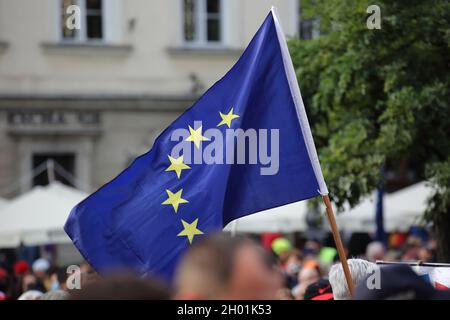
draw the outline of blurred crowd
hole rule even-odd
[[[413,230],[407,234],[393,233],[384,242],[372,241],[369,236],[364,240],[361,236],[347,240],[348,262],[355,292],[350,292],[335,248],[327,245],[326,241],[315,239],[303,239],[300,244],[294,239],[277,234],[267,234],[256,239],[243,236],[230,236],[226,234],[211,235],[195,242],[184,255],[176,270],[172,284],[168,286],[158,279],[137,277],[129,273],[99,275],[86,263],[80,264],[78,285],[66,268],[54,266],[46,258],[39,258],[30,263],[24,260],[8,261],[7,257],[0,254],[0,300],[130,299],[172,299],[195,300],[200,299],[297,300],[389,299],[394,298],[417,299],[450,299],[450,291],[438,290],[421,278],[407,265],[397,264],[379,268],[375,261],[395,262],[408,261],[435,262],[436,241],[424,230]],[[379,290],[371,290],[367,284],[368,278],[377,267],[380,271],[381,281]],[[352,247],[352,242],[358,245]]]

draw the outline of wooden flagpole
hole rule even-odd
[[[354,289],[352,279],[349,268],[345,251],[342,242],[337,226],[336,221],[331,202],[328,195],[323,195],[323,201],[326,207],[326,211],[329,223],[330,224],[334,239],[339,256],[340,261],[342,265],[347,284],[352,297],[354,296]]]
[[[277,35],[279,41],[285,69],[295,106],[306,145],[314,170],[316,176],[318,180],[322,194],[326,194],[326,187],[321,170],[310,129],[297,80],[297,78],[289,52],[286,39],[278,18],[276,7],[272,7],[271,11],[274,19]],[[343,245],[339,234],[334,215],[330,200],[328,195],[324,195],[323,200],[326,206],[326,211],[336,245],[347,283],[350,292],[353,297],[353,285]]]

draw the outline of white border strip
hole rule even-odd
[[[319,184],[319,191],[321,195],[327,195],[328,191],[322,172],[316,149],[314,143],[304,105],[301,95],[292,61],[289,52],[286,39],[277,15],[277,9],[272,6],[271,11],[273,17],[280,46],[285,70],[291,92],[302,132],[309,157],[317,180]]]

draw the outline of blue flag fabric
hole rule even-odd
[[[189,109],[171,124],[156,140],[151,150],[138,158],[126,169],[115,178],[79,204],[72,211],[65,226],[65,230],[87,261],[99,272],[117,268],[131,268],[143,275],[154,274],[170,280],[181,253],[192,243],[209,233],[222,230],[225,225],[234,219],[267,209],[310,198],[327,192],[318,161],[300,94],[282,30],[273,9],[241,57],[228,73],[216,83]],[[274,157],[272,172],[263,174],[264,168],[269,171],[267,162],[247,160],[254,155],[254,151],[245,151],[246,163],[202,163],[188,162],[187,148],[177,156],[172,153],[175,146],[181,142],[188,145],[192,154],[201,149],[206,150],[215,140],[214,136],[206,134],[209,128],[225,135],[227,130],[241,129],[245,132],[255,129],[259,138],[263,137],[266,129],[268,142],[267,153]],[[173,133],[180,129],[186,130],[187,134],[177,141],[173,141]],[[225,145],[210,154],[226,152]],[[238,144],[231,149],[236,153],[240,150]],[[225,143],[229,145],[233,139],[229,138]]]

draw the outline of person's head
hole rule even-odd
[[[90,264],[85,261],[83,261],[80,265],[80,269],[81,273],[88,274],[90,274],[95,273],[93,269]]]
[[[388,250],[385,254],[383,260],[389,262],[395,262],[400,260],[401,258],[401,252],[400,252],[397,250]]]
[[[305,242],[304,246],[302,251],[305,257],[307,256],[311,256],[316,257],[319,252],[321,247],[319,242],[315,240],[311,239]]]
[[[304,296],[304,300],[333,300],[333,294],[331,286],[328,280],[324,279],[321,279],[309,285],[306,289]]]
[[[352,299],[351,294],[347,285],[345,276],[341,262],[334,265],[330,268],[329,275],[329,281],[332,287],[333,295],[335,300],[347,300]],[[368,275],[375,270],[377,264],[361,259],[349,259],[347,260],[349,267],[351,276],[354,287],[356,287],[365,280]]]
[[[42,279],[47,276],[47,271],[48,271],[50,267],[50,263],[46,259],[42,258],[35,260],[32,265],[32,268],[33,272],[37,278]]]
[[[320,278],[320,274],[317,268],[309,266],[304,266],[301,270],[298,275],[298,286],[295,291],[294,295],[297,300],[303,300],[306,289],[309,285],[319,280]]]
[[[18,297],[18,300],[40,300],[43,295],[44,294],[40,291],[36,290],[30,290],[25,292]]]
[[[54,269],[49,272],[50,276],[50,280],[51,288],[53,290],[61,289],[59,290],[66,290],[66,284],[67,276],[68,276],[66,268],[52,268]]]
[[[433,260],[433,256],[432,251],[425,247],[423,247],[419,249],[418,254],[419,260],[423,262],[430,262]]]
[[[40,300],[68,300],[70,299],[70,295],[68,292],[61,290],[51,290],[44,294],[40,297]]]
[[[317,268],[309,267],[305,267],[299,272],[298,279],[299,283],[308,283],[308,285],[320,279],[320,275],[318,270]]]
[[[30,272],[30,268],[28,263],[24,260],[20,260],[16,262],[15,262],[13,267],[14,271],[14,275],[17,277],[21,277]]]
[[[181,299],[271,299],[275,297],[277,290],[281,284],[281,276],[275,272],[263,249],[248,238],[238,236],[232,237],[221,234],[206,237],[194,243],[183,257],[177,269],[175,280],[176,298]]]
[[[155,279],[145,278],[140,278],[133,275],[124,275],[126,274],[116,275],[111,274],[103,277],[98,277],[95,281],[91,281],[86,284],[81,286],[81,289],[70,291],[71,299],[74,300],[166,300],[170,298],[169,290],[161,283]]]
[[[298,249],[294,249],[290,251],[289,251],[284,268],[286,273],[290,276],[295,277],[297,276],[300,270],[302,265],[302,260],[301,253]]]
[[[409,235],[406,241],[406,245],[410,248],[419,248],[422,246],[422,242],[421,238],[416,235],[412,234],[410,235]]]
[[[26,274],[22,279],[21,288],[21,292],[25,292],[30,290],[34,290],[37,289],[37,279],[35,275],[31,274]]]
[[[271,245],[272,249],[272,250],[277,256],[281,264],[285,264],[290,254],[292,249],[292,245],[290,241],[285,238],[281,237],[274,240],[273,241]]]
[[[384,244],[378,241],[373,241],[367,245],[366,252],[366,256],[367,260],[371,262],[375,262],[378,260],[384,260],[385,250]]]

